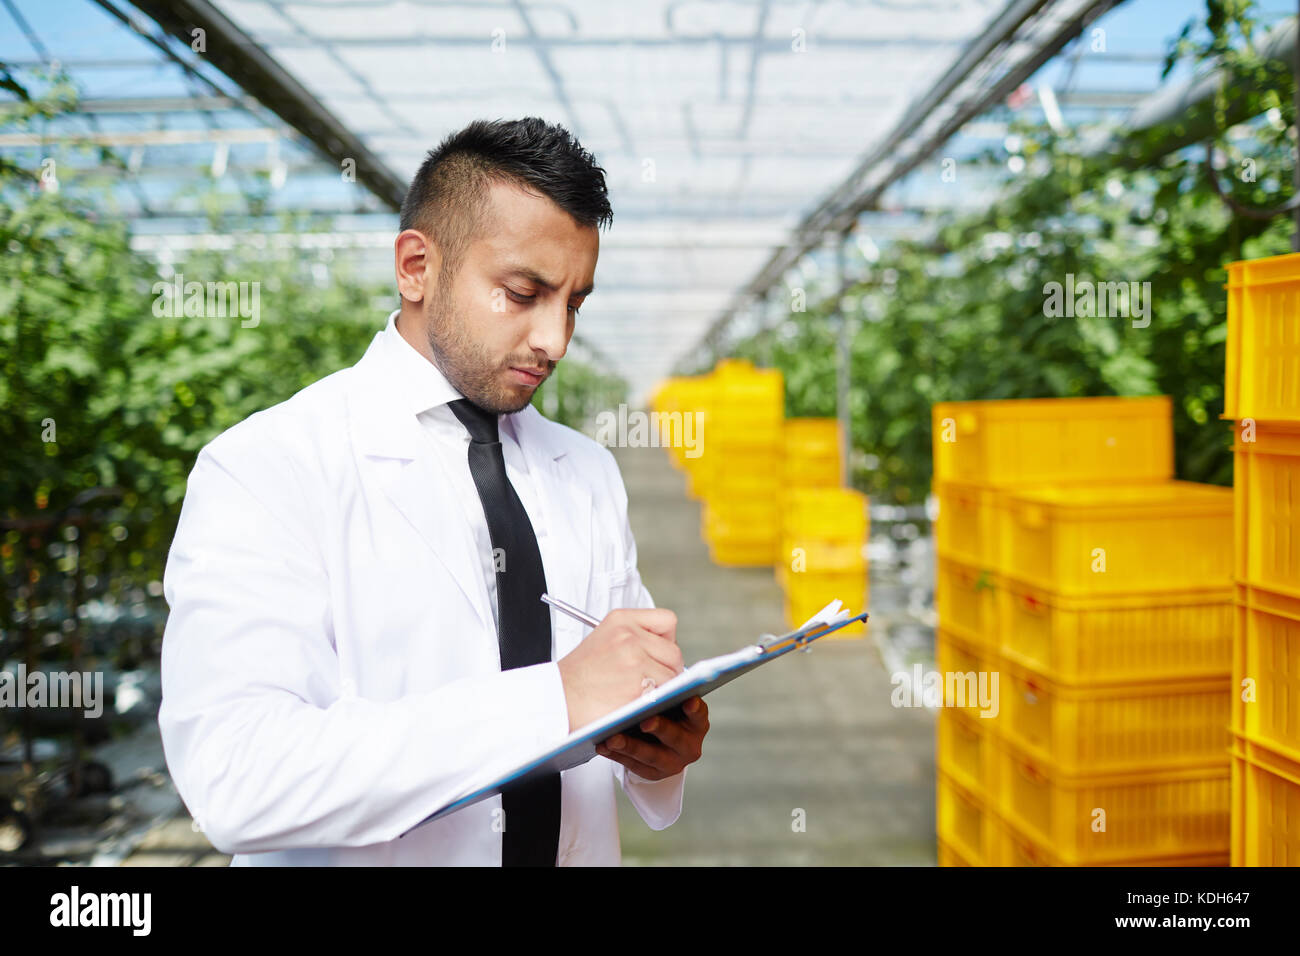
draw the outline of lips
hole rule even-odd
[[[516,367],[511,367],[511,370],[515,372],[520,383],[536,386],[540,384],[544,379],[545,375],[545,371],[534,371],[527,369]]]

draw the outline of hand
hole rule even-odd
[[[643,681],[648,677],[661,686],[683,670],[682,654],[675,642],[676,615],[667,608],[615,609],[567,655],[558,662],[567,705],[571,732],[634,700],[644,692]]]
[[[685,721],[674,721],[661,714],[643,721],[639,728],[659,739],[658,744],[635,739],[626,734],[618,734],[596,745],[597,753],[619,763],[646,779],[659,780],[679,773],[689,764],[698,760],[702,752],[702,742],[709,729],[708,708],[701,697],[691,697],[683,705]]]

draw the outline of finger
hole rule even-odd
[[[684,758],[693,758],[700,734],[690,730],[685,726],[660,715],[643,721],[640,725],[641,730],[654,736],[664,745]]]
[[[608,752],[603,755],[649,780],[659,780],[674,774],[647,765],[639,761],[616,752]]]
[[[709,729],[708,710],[707,705],[701,697],[697,696],[689,699],[683,703],[682,707],[688,726],[705,733]]]
[[[681,654],[674,642],[645,629],[640,629],[639,634],[641,638],[640,645],[646,654],[664,667],[669,669],[672,675],[679,673],[683,670]]]
[[[637,609],[634,623],[666,639],[675,641],[675,631],[677,623],[677,618],[674,612],[666,608],[653,608],[649,609]]]
[[[653,766],[627,754],[606,747],[601,755],[626,767],[647,780],[661,780],[665,777],[670,777],[686,768],[684,764],[676,770]]]
[[[648,677],[654,681],[655,688],[642,687],[638,690],[638,695],[654,690],[672,680],[677,674],[668,667],[651,658],[647,658],[642,665],[643,677]]]
[[[616,734],[604,743],[614,755],[624,756],[664,773],[671,774],[681,769],[682,763],[679,755],[673,750],[660,744],[636,739],[626,734]]]

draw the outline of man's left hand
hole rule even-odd
[[[660,742],[654,743],[634,738],[626,734],[618,734],[596,745],[597,753],[621,764],[643,778],[650,780],[660,780],[679,773],[689,764],[698,760],[702,752],[702,742],[709,729],[708,708],[701,697],[691,697],[682,706],[685,717],[684,721],[674,721],[661,714],[641,722],[640,729],[654,736]]]

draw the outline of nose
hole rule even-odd
[[[533,310],[534,318],[527,344],[533,351],[539,362],[557,362],[565,355],[573,330],[571,317],[569,313],[567,301],[559,300],[557,306]],[[544,359],[539,353],[544,353]]]

